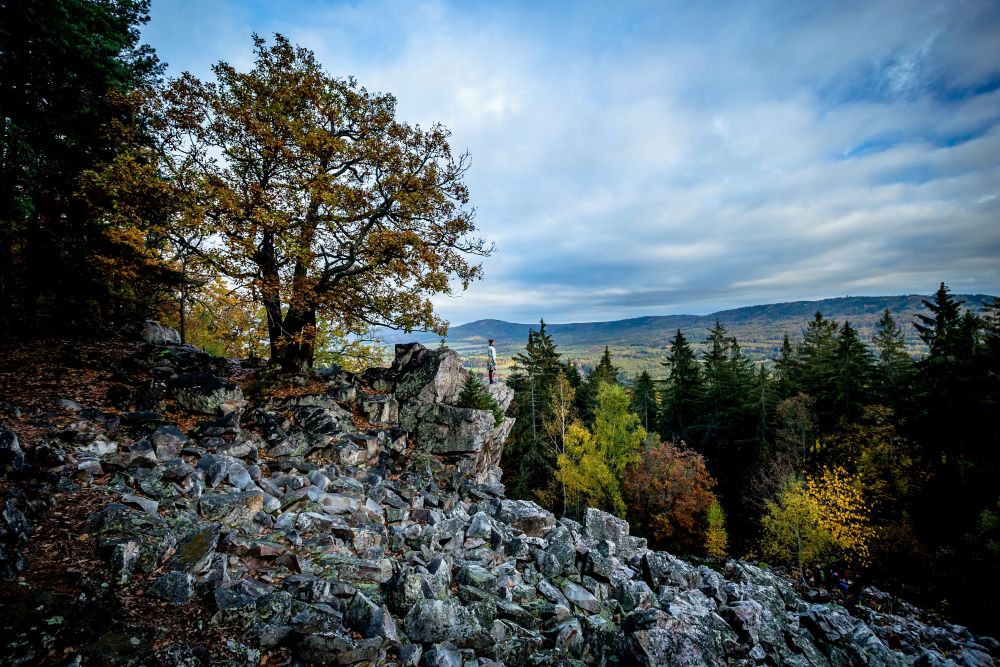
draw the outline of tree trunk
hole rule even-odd
[[[313,306],[300,309],[290,309],[282,322],[279,338],[271,341],[272,355],[272,361],[279,363],[283,370],[294,373],[308,372],[312,367],[315,355],[316,333],[316,310]]]

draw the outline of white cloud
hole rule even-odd
[[[838,3],[693,5],[688,3],[550,6],[391,1],[321,7],[292,3],[277,17],[244,16],[237,3],[200,5],[187,22],[193,35],[203,35],[208,17],[220,24],[218,43],[194,45],[193,56],[247,60],[250,39],[231,40],[234,29],[250,24],[262,34],[276,30],[313,49],[332,73],[355,75],[364,86],[397,95],[400,118],[425,125],[440,120],[453,130],[452,146],[473,156],[468,179],[483,236],[496,241],[501,252],[485,261],[486,278],[461,297],[442,297],[440,311],[455,322],[487,316],[531,322],[542,315],[554,321],[601,319],[844,294],[849,291],[910,292],[931,290],[941,280],[979,291],[1000,292],[1000,203],[1000,10],[989,0],[928,5],[920,12],[907,0]],[[182,5],[159,2],[151,35],[177,38]],[[184,52],[184,43],[152,40],[161,53]]]

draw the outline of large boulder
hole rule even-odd
[[[239,386],[223,378],[207,373],[188,373],[175,376],[167,382],[168,389],[177,402],[189,411],[216,415],[224,404],[244,400],[243,393]]]
[[[629,536],[630,527],[627,522],[615,516],[593,508],[588,508],[585,513],[584,520],[584,535],[587,540],[593,543],[607,541],[614,544],[616,548],[616,554],[621,560],[626,561],[637,555],[642,555],[646,550],[646,539]]]
[[[541,507],[533,501],[504,499],[496,503],[495,515],[498,520],[524,532],[527,536],[538,537],[543,537],[551,531],[556,522],[555,515]]]
[[[14,431],[0,425],[0,475],[10,472],[19,473],[27,466],[24,453],[20,446],[18,437]]]
[[[454,403],[459,396],[467,371],[463,368],[461,360],[457,353],[451,350],[430,350],[417,343],[395,345],[395,356],[390,372],[393,390],[400,403],[415,400],[422,403]]]
[[[481,648],[490,644],[492,639],[489,633],[484,630],[476,616],[459,602],[454,600],[422,600],[414,605],[407,614],[404,620],[404,627],[407,637],[412,641],[427,643],[452,642],[458,647]]]
[[[152,320],[146,320],[135,326],[136,334],[145,342],[149,344],[158,346],[179,345],[181,342],[179,333],[174,329]]]
[[[464,408],[441,404],[418,404],[407,409],[408,430],[415,433],[417,444],[425,451],[436,454],[466,454],[479,452],[489,443],[496,427],[493,414],[488,411]]]
[[[378,389],[395,392],[400,426],[413,435],[419,449],[435,454],[460,456],[459,472],[477,484],[499,485],[499,465],[504,443],[514,424],[514,419],[505,418],[498,425],[491,411],[459,407],[455,405],[469,373],[462,365],[460,357],[452,350],[430,350],[418,344],[396,345],[396,356],[391,368],[367,377]],[[489,393],[505,411],[513,399],[513,391],[501,383],[488,386]],[[382,412],[382,406],[372,405],[372,412]]]

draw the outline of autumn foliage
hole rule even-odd
[[[643,449],[640,460],[630,467],[624,481],[624,490],[633,521],[647,534],[654,545],[684,552],[703,552],[706,546],[709,508],[718,503],[712,491],[716,483],[709,473],[703,457],[695,451],[666,442],[654,444]],[[713,551],[725,551],[725,540],[716,532]]]

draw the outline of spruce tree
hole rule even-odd
[[[801,391],[815,399],[817,414],[822,426],[829,427],[833,424],[832,409],[835,394],[834,379],[835,372],[834,359],[838,326],[835,321],[825,319],[821,312],[816,312],[814,317],[809,323],[797,348],[798,368]]]
[[[645,430],[650,431],[652,425],[658,424],[658,405],[655,388],[652,378],[647,371],[642,371],[636,379],[632,392],[631,410],[641,418]]]
[[[895,321],[890,310],[886,308],[876,325],[872,341],[875,354],[874,388],[878,399],[883,405],[892,406],[899,404],[900,389],[906,386],[913,369],[913,361],[907,353],[905,338],[902,330]]]
[[[800,378],[799,365],[796,353],[790,341],[789,336],[785,332],[778,358],[774,359],[776,372],[776,390],[780,401],[797,394],[800,389],[799,382]]]
[[[914,325],[920,338],[927,346],[929,350],[928,359],[936,361],[946,361],[954,352],[953,348],[956,342],[956,335],[960,326],[962,301],[956,300],[946,285],[942,282],[935,294],[932,301],[922,300],[923,306],[931,311],[931,315],[917,314],[917,321]]]
[[[668,377],[663,383],[660,433],[666,441],[679,442],[684,439],[689,428],[693,426],[697,414],[699,397],[701,393],[701,374],[694,353],[682,331],[678,329],[674,338],[671,340],[666,362],[662,362],[668,372]]]
[[[834,390],[832,408],[834,421],[840,425],[848,425],[860,416],[863,406],[868,403],[872,370],[872,361],[871,354],[866,345],[859,338],[856,330],[846,320],[837,338],[834,351]]]
[[[545,423],[551,420],[552,388],[558,375],[564,372],[555,343],[546,330],[545,322],[541,319],[538,330],[530,329],[525,351],[514,356],[511,375],[506,384],[516,392],[511,413],[517,420],[507,443],[507,451],[503,461],[505,476],[514,497],[535,499],[551,507],[556,498],[552,492],[557,454],[546,434]]]
[[[603,384],[618,384],[618,368],[612,363],[609,347],[606,346],[599,362],[590,373],[577,394],[578,409],[585,424],[592,425],[593,423],[599,390]]]

